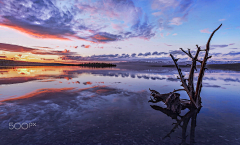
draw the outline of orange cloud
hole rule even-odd
[[[90,45],[85,45],[85,48],[90,48]]]
[[[85,82],[82,84],[87,85],[91,85],[93,83],[91,82]]]
[[[31,29],[23,28],[15,25],[9,24],[11,25],[7,24],[0,24],[0,26],[1,26],[13,29],[21,32],[32,36],[36,38],[45,39],[52,39],[67,40],[71,40],[69,39],[59,35],[54,35],[48,34],[44,33],[46,34],[42,34],[35,32],[33,31],[35,30],[29,30]]]
[[[102,36],[98,34],[92,37],[93,38],[99,41],[114,41],[115,39],[103,36]]]
[[[63,53],[67,53],[71,51],[70,50],[64,49]]]

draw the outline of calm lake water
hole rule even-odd
[[[182,111],[181,115],[168,114],[163,103],[148,103],[150,96],[149,88],[159,91],[161,93],[167,93],[180,88],[180,83],[177,77],[177,72],[175,68],[163,68],[151,70],[138,71],[115,68],[103,68],[61,67],[17,67],[13,68],[0,68],[0,144],[6,145],[17,144],[85,144],[107,145],[120,144],[183,144],[187,143],[204,144],[227,144],[231,145],[240,143],[240,72],[216,70],[209,70],[205,73],[201,95],[203,108],[198,112],[192,112],[187,109]],[[179,92],[182,98],[188,98],[186,92]]]

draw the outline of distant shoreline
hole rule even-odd
[[[240,63],[236,63],[232,64],[209,64],[208,63],[207,68],[214,69],[227,70],[240,71]],[[175,67],[175,65],[164,65],[161,67]],[[189,68],[192,66],[180,65],[178,66],[187,68],[189,67]],[[202,66],[198,65],[196,66],[199,68]]]
[[[93,63],[75,64],[71,64],[51,63],[47,63],[27,62],[20,61],[6,60],[0,60],[0,67],[14,67],[41,66],[72,66],[91,67],[97,67],[101,68],[108,67],[116,67],[120,69],[125,69],[138,71],[143,70],[154,70],[168,68],[175,68],[175,65],[173,64],[170,65],[165,63],[156,63],[136,62],[122,62],[114,64],[108,63]],[[212,69],[225,70],[240,71],[240,63],[234,63],[232,64],[207,64],[207,68]],[[180,64],[179,66],[182,68],[188,69],[191,67],[186,65]],[[197,68],[200,68],[200,65],[197,65]]]
[[[117,64],[117,68],[123,69],[136,70],[134,71],[149,70],[154,70],[170,68],[172,69],[176,69],[175,65],[173,64],[170,65],[165,63],[155,63],[137,62],[122,62],[124,63],[119,63]],[[236,71],[240,71],[240,63],[236,63],[232,64],[207,64],[207,68],[210,69],[227,70]],[[191,66],[183,65],[185,64],[179,64],[180,68],[185,69],[190,69]],[[197,68],[199,68],[202,66],[198,65],[197,64]]]

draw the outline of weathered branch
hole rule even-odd
[[[182,85],[187,93],[191,101],[197,109],[198,107],[198,106],[193,99],[193,96],[188,87],[185,80],[183,75],[182,74],[181,70],[179,66],[175,60],[174,56],[171,54],[170,55],[174,62],[179,74],[182,84]]]
[[[186,89],[178,89],[176,90],[174,89],[173,93],[178,91],[182,91]]]
[[[179,49],[181,50],[186,54],[187,54],[192,60],[193,58],[190,52],[190,49],[188,49],[188,52],[187,52],[181,48]]]
[[[192,53],[191,55],[190,49],[188,49],[188,53],[191,58],[193,58]]]
[[[197,48],[198,48],[194,58],[192,59],[192,63],[191,68],[189,73],[189,77],[188,86],[190,92],[193,98],[194,101],[195,99],[195,98],[194,95],[195,97],[194,82],[193,84],[194,80],[193,82],[194,76],[194,70],[196,70],[196,63],[200,50],[201,50],[199,46],[197,45],[196,44]],[[190,54],[190,49],[189,52]]]
[[[214,34],[222,25],[222,23],[218,28],[214,30],[209,38],[207,43],[206,46],[206,51],[203,61],[201,65],[201,67],[198,78],[196,90],[195,95],[195,100],[197,104],[200,104],[200,94],[202,86],[202,81],[204,74],[206,63],[208,59],[208,55],[210,48],[210,42]]]

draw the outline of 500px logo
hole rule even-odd
[[[17,129],[15,130],[24,129],[25,130],[31,127],[37,126],[36,125],[36,123],[18,123],[18,122],[13,124],[13,122],[10,122],[9,124],[9,128],[10,130]]]

